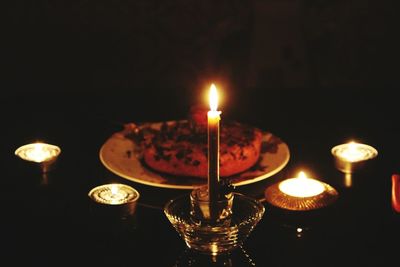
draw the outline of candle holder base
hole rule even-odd
[[[167,217],[175,229],[184,240],[188,248],[204,254],[215,255],[219,255],[230,252],[238,247],[242,245],[254,228],[262,218],[265,211],[264,205],[255,199],[236,193],[231,193],[235,196],[232,205],[232,211],[231,215],[217,222],[212,222],[193,217],[192,213],[192,208],[190,198],[190,194],[186,194],[178,197],[167,202],[164,208],[164,212]]]
[[[39,163],[39,166],[42,173],[44,174],[48,173],[56,168],[57,162],[57,158],[53,158],[53,159]]]

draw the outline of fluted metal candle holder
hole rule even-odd
[[[338,196],[338,192],[333,187],[328,184],[321,182],[324,188],[323,192],[319,194],[305,197],[299,197],[293,196],[286,194],[279,189],[279,183],[276,183],[268,187],[265,191],[265,197],[266,201],[275,206],[281,208],[289,210],[300,211],[315,210],[329,205],[333,203],[337,200]]]

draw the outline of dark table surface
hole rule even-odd
[[[400,214],[396,214],[391,208],[391,175],[400,171],[398,106],[392,92],[378,88],[373,90],[324,89],[318,90],[275,90],[259,88],[250,88],[226,95],[222,108],[222,119],[235,119],[268,130],[286,142],[290,150],[290,161],[279,173],[259,182],[239,187],[235,190],[261,200],[267,186],[290,176],[298,169],[309,170],[315,178],[330,184],[339,192],[339,198],[331,206],[311,212],[292,213],[276,208],[263,201],[267,212],[241,248],[224,257],[215,259],[195,254],[188,250],[163,213],[163,205],[171,199],[190,190],[160,188],[137,183],[117,176],[102,165],[99,158],[99,149],[112,134],[122,129],[122,124],[128,122],[160,121],[186,118],[189,106],[202,98],[187,91],[156,90],[92,92],[48,92],[10,95],[1,99],[2,125],[2,216],[1,223],[3,248],[1,254],[12,261],[9,266],[67,265],[92,266],[288,266],[386,266],[393,261],[398,262],[398,246],[400,238]],[[100,218],[91,211],[88,191],[95,186],[110,182],[125,183],[137,189],[141,195],[135,215],[130,219]],[[371,145],[379,151],[378,157],[352,176],[352,186],[345,186],[343,174],[335,169],[330,151],[332,147],[351,139]],[[62,150],[55,167],[45,179],[36,167],[14,156],[17,147],[37,140],[59,145]],[[304,230],[300,237],[296,233],[297,226]]]

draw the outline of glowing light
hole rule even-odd
[[[58,146],[38,142],[36,143],[28,144],[20,147],[15,151],[15,155],[19,156],[22,159],[29,161],[40,163],[44,162],[49,161],[55,158],[60,154],[61,150]]]
[[[367,160],[376,157],[378,153],[376,149],[371,146],[364,144],[357,143],[353,141],[351,141],[351,142],[333,147],[331,151],[334,156],[338,157],[342,160],[344,160],[348,162],[357,162]]]
[[[211,84],[210,89],[209,98],[209,102],[211,111],[217,111],[218,105],[218,95],[216,87],[214,84]]]
[[[95,201],[102,204],[118,205],[138,200],[139,194],[136,190],[129,186],[121,184],[108,184],[100,186],[94,188],[89,192],[89,196]]]
[[[325,189],[324,185],[320,182],[312,178],[308,178],[304,172],[300,172],[298,177],[285,180],[279,183],[279,190],[288,195],[296,197],[308,197],[315,196],[322,193]]]

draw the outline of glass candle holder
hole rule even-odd
[[[337,169],[344,173],[352,173],[358,170],[363,166],[365,162],[375,158],[378,154],[377,150],[371,146],[364,144],[353,142],[349,142],[349,143],[338,145],[331,149],[331,153],[333,156],[335,161],[335,165]]]
[[[190,194],[186,194],[178,197],[167,202],[164,208],[164,212],[172,225],[186,243],[187,247],[200,253],[212,255],[219,255],[230,252],[242,245],[254,228],[262,218],[265,211],[263,204],[257,200],[241,194],[233,193],[233,200],[231,212],[226,218],[219,222],[215,223],[211,223],[206,219],[205,221],[193,215],[193,211],[192,207]]]
[[[61,150],[58,146],[40,142],[28,144],[20,147],[15,150],[15,155],[26,161],[31,162],[40,166],[41,170],[45,173],[49,171],[53,167],[55,162],[57,158],[61,152]]]

